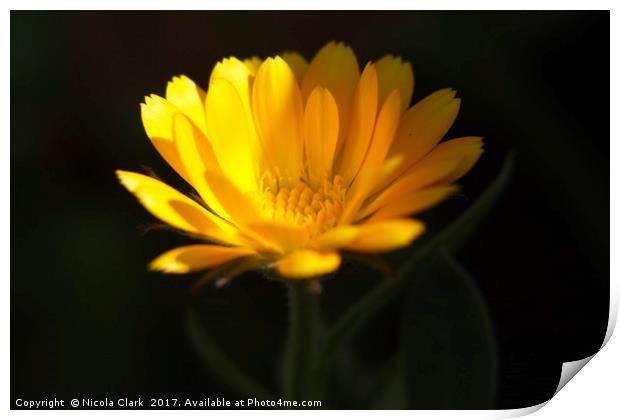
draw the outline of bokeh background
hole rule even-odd
[[[494,178],[508,149],[517,148],[517,164],[510,186],[470,243],[457,256],[477,284],[491,315],[498,362],[495,408],[519,408],[540,403],[554,395],[563,361],[588,357],[600,347],[606,329],[609,300],[609,12],[12,12],[11,18],[11,404],[16,399],[91,397],[235,397],[235,393],[204,368],[186,335],[184,320],[188,305],[200,311],[213,336],[252,374],[272,388],[279,383],[278,367],[287,328],[287,297],[285,287],[251,272],[224,289],[205,288],[193,296],[189,291],[197,276],[169,277],[146,271],[147,262],[162,251],[189,241],[172,233],[145,229],[155,221],[116,181],[114,169],[142,170],[144,164],[180,190],[188,188],[163,162],[142,131],[138,105],[148,93],[164,94],[166,82],[174,75],[186,74],[205,87],[213,64],[224,56],[265,56],[294,48],[309,58],[328,40],[343,40],[353,47],[361,64],[390,52],[412,62],[416,77],[414,102],[442,87],[454,87],[463,99],[460,115],[448,136],[482,135],[487,149],[477,167],[461,181],[464,194],[436,211],[463,211]],[[341,369],[345,378],[357,381],[392,355],[399,346],[399,316],[404,302],[399,298],[377,316],[351,343],[351,359],[357,362]],[[377,274],[351,263],[323,289],[323,311],[329,321],[380,280]],[[364,395],[346,395],[333,402],[335,408],[363,408]],[[449,221],[438,219],[430,234]]]

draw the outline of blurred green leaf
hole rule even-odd
[[[411,287],[403,315],[402,336],[405,356],[404,362],[409,408],[420,409],[487,409],[493,407],[497,369],[495,343],[488,309],[475,283],[447,251],[438,253],[429,272]]]
[[[451,250],[457,249],[465,243],[488,214],[499,197],[508,184],[514,167],[515,152],[511,150],[506,157],[501,170],[497,177],[466,211],[450,225],[429,241],[424,246],[418,247],[414,245],[412,254],[400,269],[396,277],[386,279],[344,313],[329,330],[326,339],[326,345],[315,371],[317,386],[324,387],[329,369],[336,355],[354,334],[384,305],[397,295],[408,284],[410,279],[415,278],[420,271],[426,268],[433,258],[433,254],[440,248]]]
[[[208,368],[218,376],[221,381],[231,387],[245,396],[261,399],[269,399],[273,397],[269,391],[246,374],[215,342],[207,333],[204,329],[198,316],[194,310],[190,307],[187,311],[186,320],[186,329],[189,337],[197,353]]]
[[[456,250],[464,246],[493,208],[495,204],[509,183],[512,174],[514,169],[516,152],[512,149],[507,155],[500,171],[496,178],[468,209],[448,227],[438,234],[436,238],[428,244],[428,248],[435,249],[438,245],[452,250]],[[407,264],[405,264],[402,269],[407,270]]]
[[[391,360],[387,364],[379,375],[368,397],[368,405],[370,409],[404,409],[407,405],[406,376],[403,367],[403,354],[399,353]]]

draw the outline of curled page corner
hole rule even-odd
[[[515,409],[499,410],[495,410],[495,418],[512,418],[521,417],[537,411],[544,407],[578,372],[607,344],[615,328],[617,320],[619,295],[615,291],[615,286],[613,280],[610,285],[610,306],[609,315],[606,333],[600,348],[593,354],[582,359],[563,363],[560,378],[556,389],[552,397],[548,400],[533,406]]]
[[[555,392],[554,391],[554,396],[590,361],[608,342],[615,328],[618,310],[618,294],[614,292],[613,281],[610,285],[610,303],[609,314],[606,333],[600,348],[593,354],[582,359],[563,363],[559,382]]]
[[[592,355],[579,360],[572,361],[563,363],[562,367],[561,374],[558,385],[554,393],[554,396],[584,367],[594,356],[596,353]]]
[[[515,418],[525,416],[533,413],[537,411],[546,405],[549,401],[547,401],[531,406],[522,408],[510,409],[495,410],[492,414],[492,418],[506,419],[511,418]]]
[[[533,413],[541,409],[582,369],[595,355],[592,355],[582,359],[563,363],[560,377],[558,385],[552,397],[548,400],[533,406],[515,409],[501,410],[497,410],[495,418],[513,418],[525,416]]]

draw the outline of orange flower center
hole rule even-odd
[[[286,187],[291,184],[281,177],[275,179],[270,173],[263,177],[262,194],[260,205],[261,216],[264,218],[308,227],[312,236],[322,233],[336,225],[342,213],[346,190],[342,177],[337,175],[330,181],[326,179],[315,188],[301,180],[291,187]]]

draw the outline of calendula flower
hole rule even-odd
[[[341,263],[340,250],[364,253],[382,253],[406,246],[425,231],[423,223],[410,217],[439,203],[458,189],[453,183],[472,167],[482,153],[481,137],[465,137],[439,143],[455,120],[461,102],[450,88],[437,91],[408,109],[415,84],[411,64],[389,55],[360,69],[354,52],[344,44],[332,42],[323,47],[309,64],[298,53],[287,53],[263,60],[253,58],[242,61],[233,57],[222,60],[213,69],[206,92],[186,76],[175,77],[168,84],[165,98],[151,94],[141,106],[142,119],[147,135],[161,155],[197,192],[194,200],[154,178],[133,172],[116,171],[121,182],[152,214],[170,226],[202,239],[199,243],[170,250],[154,260],[149,267],[168,273],[181,273],[209,269],[234,260],[250,262],[249,267],[273,266],[280,276],[291,279],[312,278],[336,271]]]

